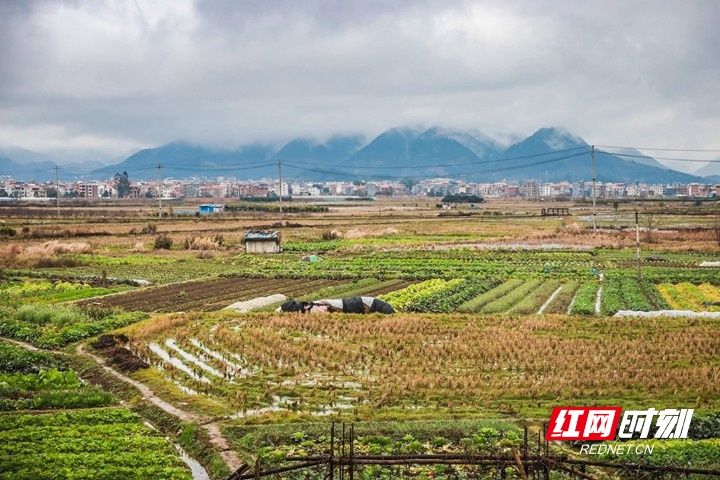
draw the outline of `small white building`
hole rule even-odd
[[[244,240],[246,253],[279,253],[282,251],[281,246],[281,234],[277,231],[256,231],[250,230],[245,233]]]

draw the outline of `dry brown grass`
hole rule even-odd
[[[358,382],[364,386],[363,396],[375,409],[403,405],[438,406],[452,408],[497,405],[506,401],[519,402],[525,408],[535,408],[565,401],[617,401],[620,397],[630,403],[655,400],[691,402],[699,408],[717,407],[720,396],[720,337],[717,322],[702,320],[664,319],[587,319],[553,316],[526,319],[497,316],[472,316],[394,315],[389,317],[328,315],[255,314],[235,317],[208,318],[204,321],[159,320],[164,323],[133,332],[129,335],[138,345],[150,340],[197,338],[239,355],[267,375],[251,380],[274,382],[317,374],[326,377]]]
[[[92,246],[86,242],[53,240],[36,245],[31,245],[25,248],[23,254],[29,256],[48,256],[64,254],[71,254],[92,253]]]

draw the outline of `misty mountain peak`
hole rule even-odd
[[[530,138],[539,140],[552,150],[563,150],[588,145],[582,138],[572,133],[566,127],[544,127],[535,132]]]

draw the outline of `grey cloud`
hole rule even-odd
[[[713,24],[720,16],[720,3],[713,0],[606,2],[543,1],[489,2],[455,1],[248,1],[212,0],[58,1],[0,2],[0,143],[13,143],[32,148],[87,145],[114,155],[134,147],[154,145],[177,139],[232,145],[251,140],[278,140],[297,135],[327,136],[338,131],[372,135],[393,125],[416,122],[475,128],[490,133],[529,133],[541,125],[560,124],[596,143],[611,143],[717,147],[716,133],[720,124],[720,30]]]

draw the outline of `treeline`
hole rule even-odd
[[[234,205],[225,205],[225,212],[232,212],[253,211],[262,212],[280,212],[280,205],[276,204],[269,205],[267,204],[234,204]],[[330,208],[323,206],[299,205],[282,205],[282,211],[288,213],[321,213],[328,212]]]
[[[451,194],[445,195],[442,199],[442,203],[469,203],[473,204],[478,203],[484,203],[484,198],[478,195],[472,195],[464,193],[459,193],[457,194]]]

